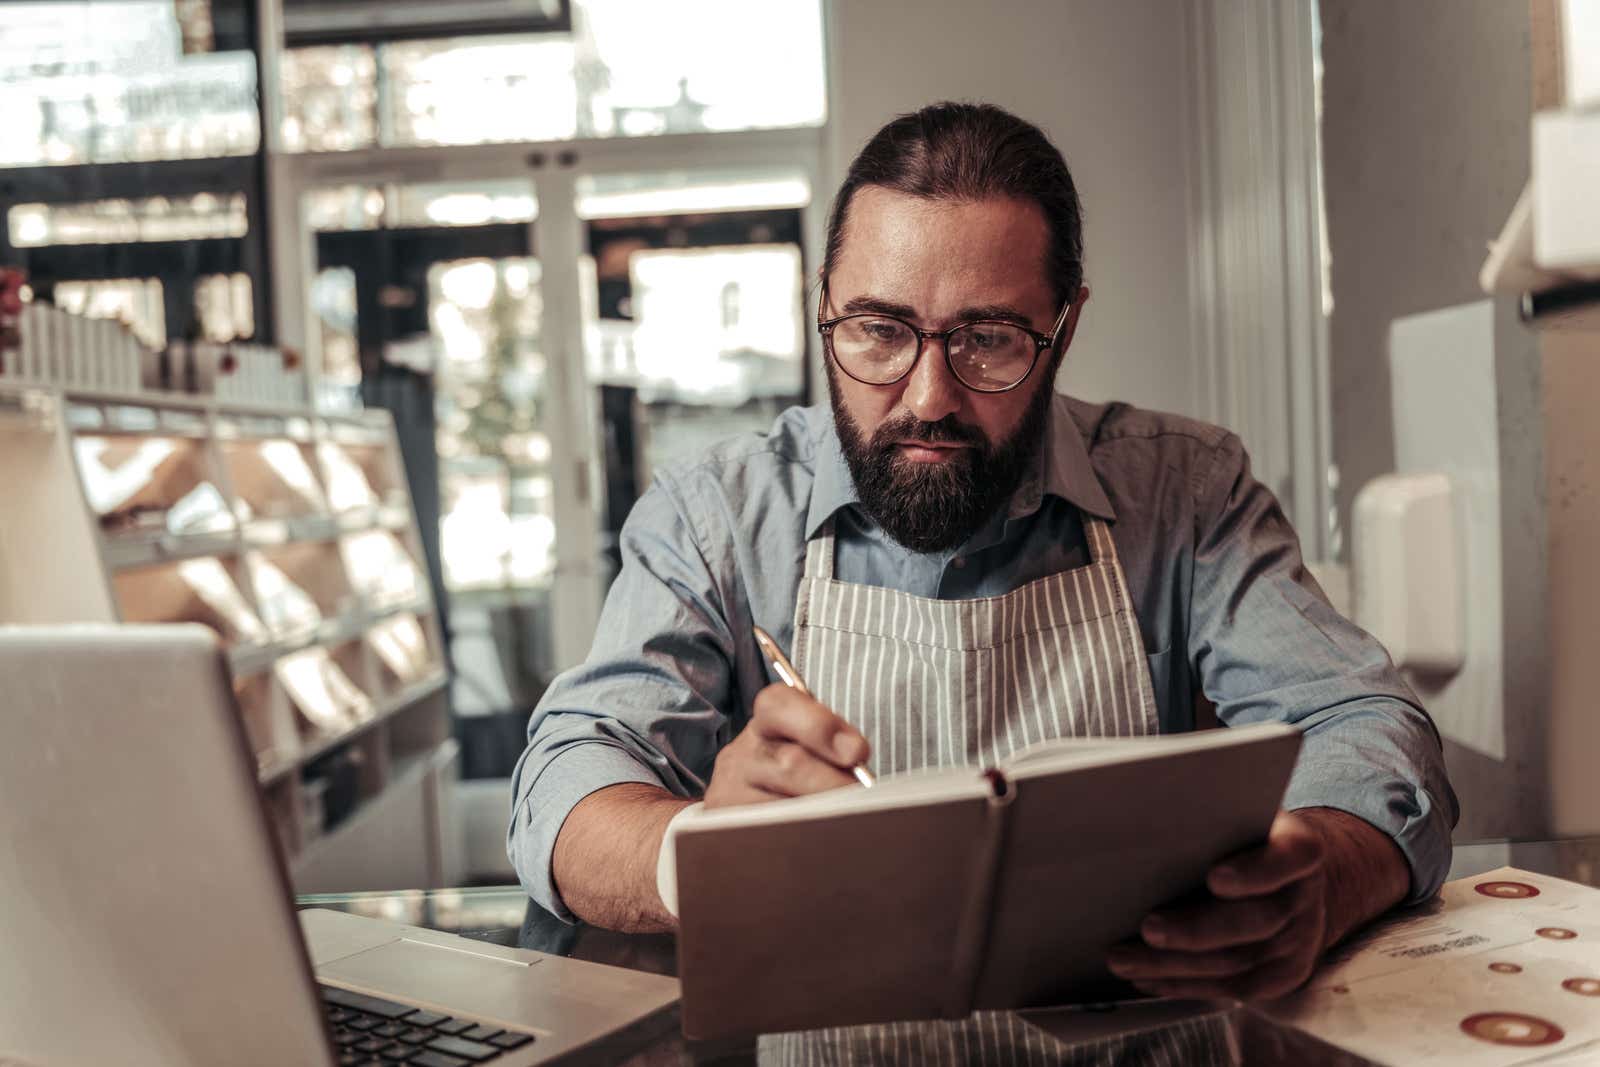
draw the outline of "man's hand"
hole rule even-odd
[[[1409,884],[1409,867],[1390,838],[1356,817],[1329,808],[1278,813],[1264,845],[1225,859],[1207,874],[1207,899],[1176,904],[1153,913],[1142,923],[1139,941],[1116,946],[1107,960],[1112,971],[1150,995],[1208,999],[1268,1000],[1296,990],[1311,974],[1324,950],[1354,929],[1401,900]]]
[[[756,695],[751,722],[718,754],[704,800],[708,808],[750,803],[802,795],[855,783],[850,768],[868,758],[871,746],[859,732],[821,703],[793,688],[772,684]]]
[[[552,880],[565,903],[578,917],[595,926],[633,933],[674,929],[676,922],[657,895],[657,864],[667,823],[690,802],[654,786],[625,782],[589,794],[572,809],[559,832],[552,855]],[[756,802],[820,791],[855,782],[849,768],[869,757],[869,745],[859,732],[824,706],[796,690],[774,684],[757,695],[750,724],[718,754],[704,800],[707,807]]]

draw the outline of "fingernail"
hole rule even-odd
[[[864,739],[860,734],[842,732],[836,735],[834,745],[836,753],[843,762],[853,764],[860,760]]]
[[[1130,961],[1126,955],[1115,951],[1108,954],[1106,962],[1109,970],[1118,975],[1124,975],[1129,969]]]
[[[1168,933],[1167,924],[1160,918],[1156,916],[1148,916],[1141,925],[1141,936],[1149,943],[1153,945],[1161,945],[1166,941]]]

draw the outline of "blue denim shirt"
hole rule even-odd
[[[862,511],[827,406],[787,410],[768,434],[739,437],[659,473],[621,531],[623,565],[606,601],[589,658],[556,679],[530,717],[528,745],[515,770],[508,852],[532,899],[564,919],[572,918],[553,887],[550,863],[555,839],[570,809],[591,792],[621,782],[643,782],[692,798],[704,791],[717,753],[746,723],[755,694],[771,681],[750,631],[757,624],[789,648],[807,538],[836,516],[838,578],[946,600],[993,596],[1088,562],[1081,512],[1109,521],[1143,636],[1163,733],[1194,729],[1197,695],[1204,693],[1224,726],[1278,720],[1301,728],[1304,745],[1283,806],[1337,808],[1360,817],[1394,838],[1411,866],[1411,901],[1431,896],[1446,876],[1457,809],[1433,724],[1378,642],[1335,612],[1303,565],[1296,536],[1271,492],[1254,479],[1239,438],[1214,426],[1118,404],[1094,405],[1057,395],[1048,418],[1046,443],[1008,505],[955,552],[921,555],[892,542]]]

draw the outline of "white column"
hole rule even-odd
[[[1300,0],[1280,5],[1238,5],[1219,0],[1199,0],[1185,8],[1192,107],[1189,124],[1192,331],[1198,362],[1195,408],[1205,417],[1237,432],[1251,453],[1256,477],[1278,494],[1300,536],[1307,559],[1328,556],[1329,491],[1326,473],[1330,456],[1326,323],[1322,308],[1321,249],[1310,1]]]
[[[596,459],[600,454],[596,430],[595,395],[588,382],[582,336],[579,263],[583,250],[581,223],[576,214],[575,175],[568,169],[540,171],[535,180],[539,209],[533,228],[534,250],[541,265],[543,353],[547,361],[548,408],[544,426],[551,443],[556,566],[552,598],[554,667],[561,670],[581,662],[589,651],[599,614],[601,599],[598,544],[599,516]]]
[[[261,140],[265,161],[265,216],[268,226],[269,268],[273,282],[271,291],[273,335],[278,344],[299,350],[314,384],[320,373],[320,351],[308,348],[313,341],[308,325],[308,290],[316,269],[312,236],[301,223],[300,204],[301,185],[294,157],[283,152],[281,135],[283,110],[280,70],[283,45],[282,0],[258,0],[256,7],[259,46],[258,89],[263,102]]]

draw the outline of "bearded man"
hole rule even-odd
[[[670,930],[674,920],[657,893],[656,866],[666,824],[686,806],[752,803],[852,785],[858,763],[883,775],[941,765],[990,763],[1048,737],[1187,732],[1206,703],[1222,726],[1277,720],[1302,730],[1302,755],[1265,845],[1218,862],[1203,898],[1176,903],[1146,918],[1139,940],[1113,950],[1109,969],[1156,996],[1267,998],[1298,987],[1327,947],[1389,907],[1430,897],[1447,873],[1456,808],[1434,727],[1377,642],[1335,612],[1303,565],[1296,536],[1232,433],[1181,417],[1061,396],[1053,387],[1086,303],[1079,200],[1064,159],[1036,127],[989,105],[938,104],[888,123],[854,160],[832,210],[817,314],[830,387],[830,405],[785,411],[767,435],[739,438],[659,474],[624,525],[623,560],[587,662],[557,678],[534,713],[516,779],[508,850],[531,897],[558,917],[621,930]],[[777,1059],[923,1057],[960,1042],[1003,1047],[1014,1021],[986,1013],[961,1022],[863,1027],[763,1044]],[[751,633],[755,625],[776,636],[817,698],[773,682]]]

